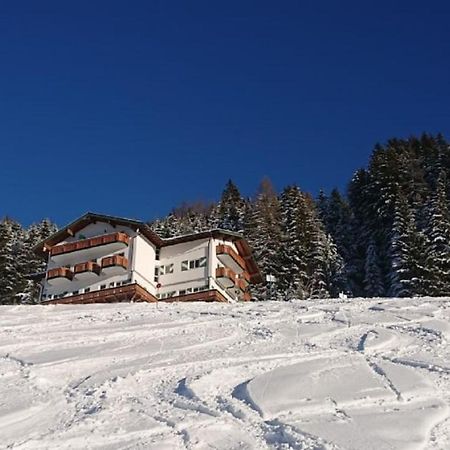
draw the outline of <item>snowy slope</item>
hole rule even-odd
[[[450,305],[448,299],[423,299],[375,300],[331,300],[281,303],[275,302],[230,305],[224,304],[124,304],[69,306],[0,306],[0,448],[28,449],[67,448],[242,449],[288,448],[299,449],[450,449]]]

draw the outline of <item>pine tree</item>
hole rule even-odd
[[[243,232],[244,226],[245,202],[240,193],[236,185],[230,180],[229,180],[222,194],[221,199],[212,214],[212,223],[213,227],[238,232]]]
[[[429,267],[428,248],[425,236],[417,228],[414,216],[410,208],[406,199],[403,195],[399,195],[396,203],[394,220],[391,237],[391,259],[392,269],[390,277],[390,295],[396,297],[419,296],[426,294],[429,283]]]
[[[278,278],[279,272],[279,266],[278,255],[281,239],[280,216],[280,205],[275,191],[272,184],[269,179],[265,178],[260,185],[255,202],[249,202],[246,207],[244,225],[244,234],[252,248],[254,256],[263,275],[264,281],[260,285],[256,285],[252,290],[255,298],[262,300],[266,300],[275,294],[273,290],[273,280]]]
[[[22,227],[16,222],[6,217],[0,224],[0,304],[13,304],[20,303],[21,296],[20,295],[24,290],[27,284],[22,269],[24,262],[24,233]]]
[[[307,244],[309,236],[307,232],[305,216],[306,208],[306,199],[297,186],[288,186],[283,191],[280,198],[281,226],[281,245],[279,251],[279,258],[280,263],[279,276],[277,281],[278,289],[287,299],[292,298],[307,298],[308,294],[308,285],[307,262],[308,253]]]
[[[38,301],[40,288],[39,283],[30,275],[38,274],[44,272],[46,267],[46,261],[42,257],[38,256],[34,250],[35,246],[46,239],[57,231],[57,227],[49,219],[45,219],[37,224],[33,224],[26,230],[23,251],[24,251],[23,256],[24,261],[20,266],[20,270],[26,279],[26,284],[22,293],[21,294],[21,303],[34,303]]]
[[[338,285],[340,286],[339,290],[351,293],[351,286],[349,282],[349,278],[351,273],[352,264],[351,257],[352,259],[351,249],[354,242],[354,235],[352,231],[352,216],[350,206],[346,200],[337,189],[333,189],[329,198],[325,198],[322,193],[322,200],[319,196],[318,205],[318,209],[319,215],[325,227],[325,231],[329,235],[335,246],[341,266]]]
[[[432,264],[431,270],[432,274],[431,276],[433,281],[432,286],[431,295],[437,295],[441,296],[450,295],[450,217],[448,204],[445,172],[441,172],[437,182],[437,186],[433,196],[430,200],[428,211],[428,222],[427,233],[430,243],[429,247]]]
[[[368,245],[367,250],[364,269],[365,269],[364,286],[365,295],[368,297],[379,297],[383,296],[385,292],[378,254],[377,253],[377,248],[373,238],[371,238]]]
[[[349,227],[349,241],[346,248],[347,255],[346,264],[346,276],[348,283],[348,288],[351,293],[356,296],[362,296],[366,295],[364,278],[368,243],[372,236],[374,226],[369,217],[369,201],[367,191],[369,180],[369,175],[366,170],[360,169],[354,175],[349,185],[348,192],[349,206],[351,213]],[[338,247],[338,251],[342,251],[342,247]]]

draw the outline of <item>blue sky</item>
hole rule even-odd
[[[450,138],[450,3],[442,1],[320,1],[195,1],[81,1],[75,2],[19,1],[0,4],[0,215],[9,215],[26,224],[48,216],[61,225],[88,210],[143,219],[163,215],[184,200],[217,199],[230,176],[245,195],[252,195],[263,176],[270,176],[278,190],[292,182],[315,194],[320,188],[345,187],[355,169],[366,164],[374,144],[391,138],[438,131]]]

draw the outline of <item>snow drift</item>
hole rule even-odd
[[[0,448],[29,449],[68,448],[242,449],[286,448],[299,449],[450,449],[450,349],[450,309],[448,299],[333,300],[239,304],[129,304],[58,306],[0,306]]]

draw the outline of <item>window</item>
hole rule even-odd
[[[78,290],[75,291],[74,292],[73,290],[72,295],[76,295],[80,293],[79,292]]]
[[[89,287],[84,289],[84,293],[86,293],[90,292],[90,288]]]
[[[197,287],[193,289],[193,292],[199,292],[207,290],[209,288],[206,286],[199,286],[201,287]]]
[[[207,258],[205,257],[201,257],[201,258],[193,260],[185,260],[181,262],[181,270],[184,271],[190,270],[198,268],[206,267],[207,263]]]
[[[100,285],[99,289],[102,290],[106,288],[106,285],[104,284],[102,285]]]
[[[174,271],[174,264],[169,264],[167,265],[163,265],[159,267],[159,269],[158,274],[161,275],[172,274]]]
[[[160,296],[157,298],[164,299],[174,297],[176,295],[176,291],[172,291],[167,293],[157,294]]]
[[[180,290],[179,293],[179,295],[185,295],[186,294],[186,290]]]
[[[160,259],[160,250],[158,247],[155,251],[155,259],[158,260]]]
[[[110,282],[109,285],[110,289],[112,287],[114,287],[115,283],[114,282]]]

